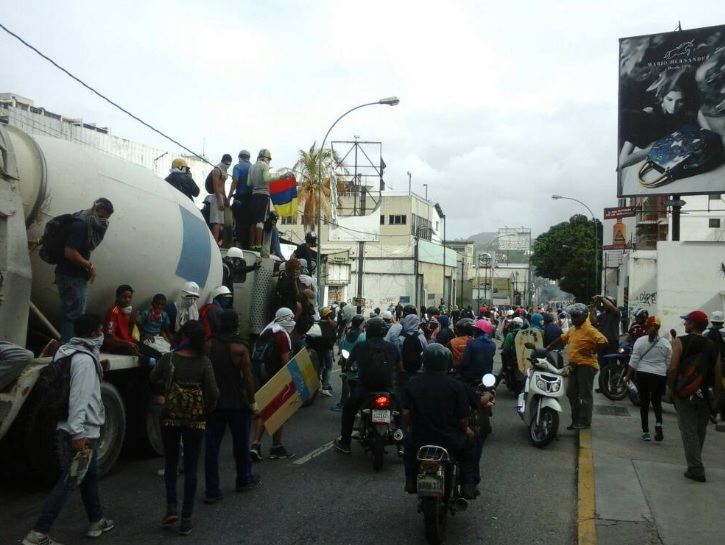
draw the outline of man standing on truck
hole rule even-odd
[[[238,155],[239,163],[233,167],[232,183],[229,194],[229,201],[233,197],[234,201],[231,207],[234,219],[235,228],[234,233],[235,242],[240,248],[249,249],[249,244],[250,204],[252,192],[252,188],[248,183],[248,177],[251,166],[250,157],[250,152],[246,150],[241,150]]]
[[[68,414],[67,419],[58,423],[58,429],[62,451],[61,476],[47,498],[40,515],[32,529],[22,541],[22,545],[59,545],[47,535],[60,512],[74,488],[80,486],[81,496],[90,524],[86,532],[86,537],[97,537],[114,528],[114,522],[104,516],[98,492],[98,467],[97,452],[101,428],[105,422],[105,415],[101,392],[101,382],[103,374],[102,364],[99,360],[99,351],[104,339],[103,323],[99,315],[83,313],[74,323],[76,334],[69,342],[59,348],[56,358],[70,357],[70,380]]]
[[[90,261],[91,253],[103,240],[110,218],[114,211],[111,201],[105,198],[100,198],[95,201],[90,209],[80,212],[78,220],[69,223],[65,230],[64,249],[55,269],[55,283],[58,287],[61,304],[61,321],[60,325],[61,343],[67,343],[74,335],[74,321],[85,312],[88,284],[94,282],[96,275],[95,265]]]
[[[232,157],[228,154],[224,154],[220,163],[215,166],[209,173],[205,182],[205,188],[209,195],[206,199],[209,205],[209,223],[214,240],[220,245],[222,243],[221,230],[224,223],[224,212],[227,206],[227,199],[225,185],[228,175],[228,170],[232,162]]]
[[[270,203],[269,183],[280,178],[279,175],[272,176],[269,171],[269,164],[272,158],[271,153],[268,149],[260,149],[256,163],[249,169],[248,182],[252,189],[252,194],[249,211],[250,211],[250,226],[249,239],[250,249],[261,253],[264,228],[264,223],[266,219]]]

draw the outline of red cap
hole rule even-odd
[[[701,322],[705,322],[705,323],[709,322],[708,316],[702,311],[698,310],[695,310],[685,315],[679,317],[684,320],[689,320]]]

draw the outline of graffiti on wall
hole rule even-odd
[[[657,292],[642,291],[630,298],[630,302],[637,303],[648,305],[655,305],[657,301]]]

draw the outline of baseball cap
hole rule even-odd
[[[715,311],[711,313],[710,320],[711,322],[715,322],[720,323],[725,322],[725,316],[723,312],[721,311]]]
[[[681,319],[686,320],[690,320],[702,322],[709,322],[707,315],[703,312],[699,310],[695,310],[685,315],[680,316]]]
[[[661,321],[658,317],[654,316],[649,316],[646,321],[646,326],[648,327],[657,326],[661,326]]]

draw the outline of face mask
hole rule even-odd
[[[195,305],[196,299],[195,297],[183,297],[180,302],[183,307],[185,308],[189,308]]]
[[[133,309],[134,308],[130,305],[121,309],[121,312],[126,315],[130,315],[132,313]]]
[[[101,218],[93,213],[89,219],[92,227],[97,228],[107,229],[109,222],[108,218]]]
[[[91,338],[90,341],[94,348],[100,351],[104,341],[104,335],[100,335],[100,336],[95,338]]]

